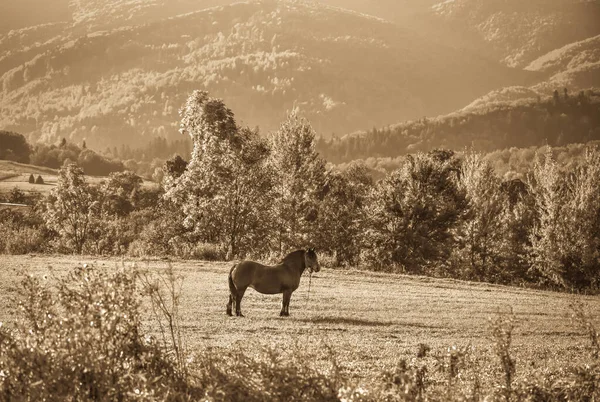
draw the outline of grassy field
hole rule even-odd
[[[0,160],[0,194],[4,193],[8,193],[16,187],[27,194],[36,193],[40,193],[44,195],[49,192],[56,186],[58,177],[58,170],[50,168],[14,162],[12,161]],[[92,185],[98,185],[106,179],[106,177],[100,176],[86,176],[87,182]],[[36,179],[38,175],[41,175],[45,184],[32,184],[28,182],[31,173]],[[152,181],[144,180],[143,186],[149,187],[155,184]]]
[[[3,160],[0,160],[0,193],[7,193],[16,187],[26,193],[32,193],[36,192],[44,194],[50,191],[56,185],[57,177],[57,171],[53,169]],[[32,184],[28,182],[31,173],[36,179],[39,174],[44,180],[44,184]]]
[[[172,264],[177,273],[184,276],[181,311],[189,349],[193,352],[211,348],[239,348],[269,346],[281,351],[296,345],[295,349],[325,359],[325,344],[330,347],[344,370],[350,377],[361,379],[373,378],[383,370],[392,369],[400,359],[413,359],[420,343],[429,344],[433,354],[443,355],[449,347],[471,345],[477,358],[490,362],[494,361],[489,319],[512,308],[517,319],[517,325],[513,335],[512,353],[517,359],[517,376],[528,376],[535,372],[560,369],[586,360],[589,354],[587,338],[571,320],[570,302],[579,301],[585,303],[593,321],[600,325],[600,301],[598,297],[580,296],[475,283],[348,270],[325,269],[313,276],[310,296],[308,300],[308,276],[303,277],[300,288],[293,295],[288,318],[279,318],[280,296],[264,296],[249,289],[242,303],[245,319],[225,316],[225,307],[228,295],[227,276],[231,264],[194,261],[176,261]],[[0,256],[0,306],[0,321],[8,322],[15,318],[20,275],[26,273],[42,277],[51,271],[57,276],[85,263],[110,269],[136,266],[158,272],[168,267],[167,261],[140,261],[73,256]]]

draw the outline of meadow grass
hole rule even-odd
[[[11,322],[17,315],[18,285],[23,274],[60,277],[76,266],[87,264],[102,268],[135,267],[154,273],[165,271],[170,263],[177,275],[183,276],[180,311],[183,331],[188,351],[193,355],[208,352],[218,354],[240,351],[256,356],[270,348],[285,357],[300,353],[326,368],[333,355],[345,377],[360,383],[372,381],[385,371],[392,371],[404,360],[413,361],[420,347],[427,345],[431,350],[428,357],[432,367],[440,366],[439,372],[429,371],[429,381],[438,382],[445,380],[442,360],[456,350],[468,350],[471,370],[481,367],[478,375],[491,386],[501,371],[500,362],[496,362],[490,321],[513,312],[516,323],[512,336],[511,354],[516,361],[516,380],[523,380],[538,374],[555,372],[589,361],[591,350],[586,334],[572,320],[571,303],[583,303],[592,322],[598,323],[600,302],[598,297],[576,295],[460,281],[349,270],[326,269],[313,276],[309,300],[307,276],[303,277],[300,288],[294,293],[290,306],[290,317],[279,318],[281,296],[260,295],[249,288],[242,303],[245,319],[225,316],[225,307],[228,295],[227,276],[231,263],[212,263],[197,261],[154,261],[110,259],[80,256],[0,256],[0,305],[0,321]],[[149,332],[158,331],[147,304],[144,324]]]

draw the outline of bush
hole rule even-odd
[[[122,172],[125,168],[122,162],[108,159],[100,155],[89,149],[81,151],[77,159],[77,164],[84,170],[86,175],[101,176],[105,176],[114,172]]]
[[[0,254],[25,254],[37,252],[43,252],[49,250],[49,242],[53,235],[43,224],[40,216],[35,211],[31,211],[26,212],[7,209],[0,209]]]
[[[0,159],[9,160],[24,163],[29,163],[31,150],[30,146],[23,135],[5,130],[0,130]]]
[[[0,236],[0,254],[20,255],[44,251],[46,251],[46,237],[43,229],[27,227],[20,227],[17,225],[12,225],[1,223],[0,226],[0,230],[2,233]]]
[[[315,357],[309,355],[298,345],[289,354],[284,355],[270,348],[264,348],[254,356],[240,351],[225,351],[217,355],[206,353],[200,358],[195,370],[201,382],[206,385],[205,393],[207,401],[292,401],[296,400],[309,401],[338,401],[338,390],[342,388],[344,383],[335,359],[331,354],[328,364],[330,367],[328,371],[318,369],[315,365]]]
[[[20,304],[21,318],[11,330],[0,328],[0,392],[3,400],[19,399],[30,400],[181,400],[198,398],[197,389],[188,384],[173,362],[150,337],[144,337],[141,330],[140,305],[137,295],[136,272],[106,272],[84,266],[72,270],[68,276],[54,285],[30,276],[23,281],[24,301]]]

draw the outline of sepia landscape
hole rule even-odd
[[[600,4],[595,0],[272,0],[239,2],[220,0],[4,0],[0,10],[0,401],[591,401],[600,400]]]

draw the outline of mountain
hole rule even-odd
[[[509,101],[535,99],[541,96],[547,96],[553,94],[556,89],[562,92],[566,89],[572,93],[577,93],[583,90],[600,89],[600,34],[593,37],[566,45],[545,54],[530,63],[524,70],[539,72],[547,75],[546,79],[530,87],[514,86],[494,90],[470,103],[462,110],[469,110],[492,105]]]
[[[317,146],[320,153],[329,161],[336,164],[348,162],[357,159],[382,158],[394,158],[419,151],[425,152],[440,148],[452,149],[459,151],[469,148],[478,151],[488,152],[511,147],[552,146],[562,146],[573,143],[583,143],[600,140],[600,92],[587,91],[577,94],[559,93],[555,96],[512,100],[510,95],[505,94],[507,100],[490,102],[472,106],[457,112],[435,118],[409,121],[387,127],[349,135],[328,140],[320,139]]]
[[[583,88],[593,87],[600,88],[600,35],[598,35],[587,39],[575,42],[554,50],[540,57],[529,64],[524,70],[543,72],[551,74],[551,77],[547,80],[532,87],[539,92],[548,92],[557,88],[570,88],[576,90]]]
[[[79,0],[71,2],[72,20],[12,31],[0,37],[0,128],[25,133],[31,141],[51,142],[63,137],[75,142],[86,139],[88,146],[98,148],[126,143],[135,146],[156,136],[174,137],[178,128],[178,109],[192,90],[203,89],[224,100],[244,125],[260,126],[263,131],[275,129],[290,109],[299,108],[321,134],[345,133],[423,116],[449,113],[496,88],[514,85],[533,85],[545,77],[545,73],[515,70],[465,51],[441,45],[411,31],[377,18],[320,4],[294,1],[263,1],[232,4],[175,16],[161,18],[159,11],[165,9],[167,2],[134,0],[122,1]],[[185,9],[193,2],[174,1]]]
[[[600,34],[600,2],[595,0],[448,0],[432,6],[433,14],[453,29],[469,33],[482,43],[481,50],[511,67],[524,68],[538,58],[555,49]]]

